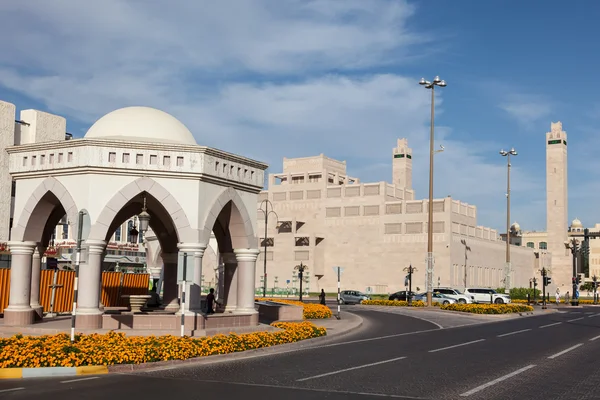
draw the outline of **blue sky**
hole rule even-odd
[[[95,2],[29,0],[0,3],[0,27],[10,39],[0,42],[0,99],[15,103],[19,109],[35,108],[66,116],[70,133],[81,137],[96,119],[117,108],[133,105],[155,106],[174,115],[189,127],[200,143],[269,162],[272,173],[281,171],[281,158],[321,154],[348,161],[348,173],[365,181],[391,180],[391,151],[398,137],[407,137],[413,150],[414,184],[418,199],[427,197],[429,93],[416,82],[439,75],[449,83],[437,97],[436,141],[447,149],[436,157],[436,197],[450,196],[478,206],[478,223],[504,230],[506,165],[498,150],[514,146],[520,154],[513,160],[513,218],[525,229],[545,229],[545,135],[552,122],[561,121],[569,136],[569,219],[578,217],[588,226],[600,221],[600,209],[593,197],[600,187],[600,162],[595,158],[599,143],[600,103],[593,87],[600,55],[598,48],[600,3],[592,0],[568,3],[556,0],[502,1],[298,0],[172,1],[167,8],[162,1],[110,0]]]

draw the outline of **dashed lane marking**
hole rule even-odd
[[[548,357],[548,359],[554,359],[571,351],[583,345],[583,343],[581,343],[566,349],[560,352]]]

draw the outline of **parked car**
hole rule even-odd
[[[458,303],[456,302],[458,301],[445,295],[435,292],[433,293],[432,294],[432,303],[439,303],[445,305]],[[427,302],[427,293],[423,293],[416,296],[415,296],[414,300],[419,301]]]
[[[506,294],[498,293],[494,290],[489,288],[469,288],[465,290],[465,294],[472,297],[473,301],[476,303],[487,303],[504,304],[511,303],[510,296]]]
[[[345,290],[340,293],[340,300],[342,304],[360,304],[364,300],[370,300],[371,298],[370,296],[359,291],[353,290]]]
[[[394,293],[389,296],[389,300],[407,301],[407,291],[399,291]],[[414,296],[417,294],[414,292],[410,292],[411,295],[414,299]]]
[[[460,291],[456,289],[448,288],[435,288],[433,291],[438,293],[443,294],[448,297],[455,299],[458,303],[464,304],[468,304],[473,302],[473,300],[470,295],[466,295],[464,294]]]

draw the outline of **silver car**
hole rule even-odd
[[[454,299],[447,296],[443,294],[437,293],[432,293],[432,303],[439,303],[443,305],[454,304],[458,301]],[[423,293],[418,295],[413,298],[418,301],[428,302],[427,301],[427,293]]]
[[[360,304],[364,300],[370,300],[371,297],[359,291],[353,290],[343,290],[340,295],[340,302],[343,304]]]

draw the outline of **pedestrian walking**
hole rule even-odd
[[[560,290],[558,287],[556,290],[555,298],[557,306],[560,304]]]
[[[565,304],[568,304],[570,300],[570,298],[569,291],[567,291],[565,295]]]

